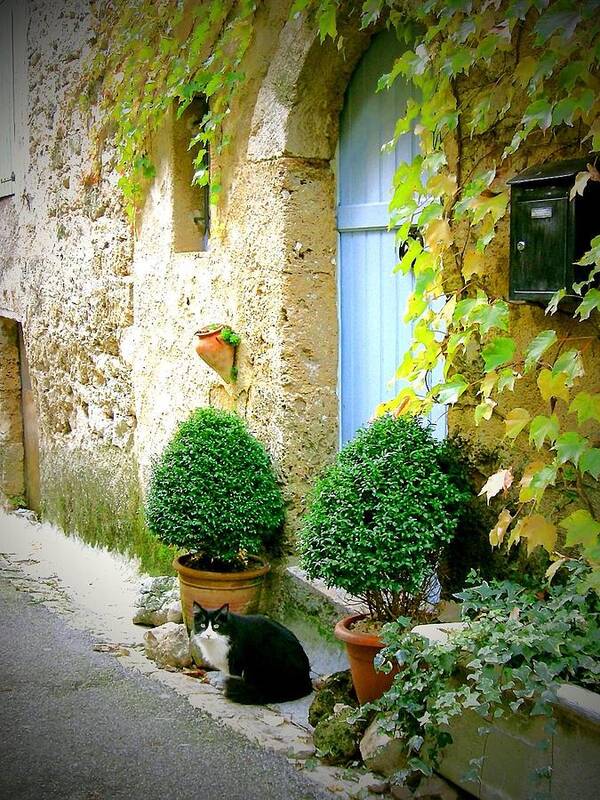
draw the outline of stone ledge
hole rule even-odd
[[[288,586],[292,590],[295,600],[299,601],[303,610],[313,614],[320,606],[329,623],[330,618],[337,620],[351,614],[364,613],[368,610],[366,605],[346,592],[332,588],[328,588],[323,581],[318,579],[314,580],[309,578],[304,570],[292,561],[285,569],[285,574]]]

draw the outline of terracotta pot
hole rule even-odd
[[[194,335],[194,347],[197,353],[211,368],[215,370],[226,383],[231,383],[234,378],[233,370],[235,354],[235,347],[221,338],[221,332],[226,326],[222,325],[212,329],[207,328],[197,331]]]
[[[241,614],[251,613],[257,609],[264,577],[270,571],[270,565],[258,557],[251,558],[252,566],[247,570],[236,572],[218,572],[194,569],[180,562],[187,557],[185,555],[175,559],[173,565],[179,576],[181,602],[184,619],[189,629],[193,615],[192,606],[194,601],[206,608],[213,609],[228,603],[231,611]]]
[[[349,616],[339,621],[334,630],[335,636],[346,644],[353,684],[359,701],[362,704],[376,699],[382,695],[391,687],[396,670],[388,674],[376,671],[373,662],[376,655],[384,645],[378,634],[366,633],[352,630],[351,626],[368,615],[358,614]]]

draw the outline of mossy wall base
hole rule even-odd
[[[97,451],[62,449],[56,448],[45,454],[42,471],[42,517],[57,525],[69,535],[77,535],[85,542],[94,546],[108,548],[139,560],[142,570],[151,574],[175,574],[171,564],[176,551],[158,542],[145,525],[135,462],[131,458],[124,463],[122,450],[113,452],[108,448]]]

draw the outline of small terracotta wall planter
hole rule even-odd
[[[382,696],[391,686],[397,670],[394,670],[388,674],[376,671],[373,660],[384,644],[378,635],[360,632],[352,630],[351,626],[368,615],[362,614],[349,616],[339,621],[334,629],[335,637],[344,642],[346,646],[354,687],[359,701],[361,705]]]
[[[218,572],[194,569],[181,562],[185,555],[175,559],[173,565],[179,577],[182,611],[188,630],[193,616],[192,608],[194,601],[206,608],[213,609],[228,603],[231,611],[241,614],[252,613],[257,609],[264,578],[271,566],[257,556],[252,559],[252,566],[247,570],[236,572]]]
[[[197,354],[227,383],[235,382],[235,370],[234,366],[236,347],[228,342],[224,341],[221,335],[223,330],[229,326],[221,325],[216,327],[210,326],[196,331],[194,335],[194,348]]]

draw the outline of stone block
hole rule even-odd
[[[529,716],[525,713],[512,714],[488,723],[472,711],[452,721],[450,728],[454,741],[445,751],[439,770],[442,775],[481,800],[494,800],[544,795],[553,800],[570,800],[591,797],[590,788],[598,785],[600,778],[600,696],[580,687],[565,685],[559,689],[558,700],[555,706],[556,730],[549,742],[544,727],[548,720],[542,716]],[[470,759],[480,758],[485,754],[480,778],[478,782],[465,781],[465,775],[471,768]],[[543,774],[548,767],[552,767],[549,781]],[[490,728],[488,733],[478,733],[484,727]],[[537,770],[543,772],[538,778]]]
[[[388,776],[406,767],[406,748],[402,740],[380,731],[380,719],[376,718],[368,726],[360,743],[360,753],[365,764],[370,770]]]
[[[157,626],[162,625],[166,622],[180,623],[183,621],[179,594],[178,578],[169,576],[160,576],[146,579],[141,585],[138,596],[135,601],[135,611],[133,619],[134,624]]]
[[[146,656],[155,662],[160,667],[183,667],[190,666],[192,662],[190,651],[189,639],[185,625],[168,622],[144,633],[144,643]]]

